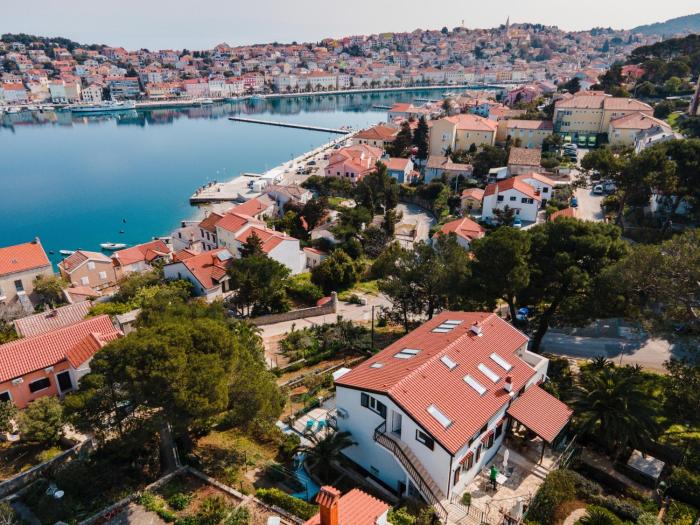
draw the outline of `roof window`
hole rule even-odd
[[[507,372],[511,370],[514,367],[499,355],[497,353],[493,353],[490,355],[490,359],[492,360]]]
[[[457,363],[450,358],[450,357],[446,355],[441,357],[441,362],[451,370],[457,367]]]
[[[427,408],[428,413],[432,416],[446,429],[452,425],[452,421],[433,404]]]
[[[421,351],[417,349],[404,348],[396,354],[394,356],[395,358],[402,359],[409,359],[416,356]]]
[[[500,378],[498,374],[497,374],[483,363],[480,363],[478,366],[479,371],[480,371],[490,379],[494,383],[498,382]]]
[[[464,377],[464,381],[472,388],[481,396],[488,390],[478,381],[468,374]]]
[[[371,363],[370,368],[376,369],[381,368],[385,365],[384,364],[380,362],[376,362],[372,364]]]

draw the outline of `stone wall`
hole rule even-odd
[[[250,320],[253,324],[260,326],[295,320],[311,317],[333,314],[337,312],[337,296],[336,292],[331,292],[331,301],[322,306],[313,307],[302,309],[292,310],[288,312],[278,314],[274,314],[258,317]]]

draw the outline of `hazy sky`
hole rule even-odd
[[[64,36],[83,43],[102,43],[130,48],[210,48],[223,41],[232,45],[268,42],[315,41],[328,37],[395,31],[459,26],[463,19],[466,27],[493,27],[505,22],[507,15],[514,22],[539,22],[569,30],[586,29],[596,26],[627,28],[689,14],[700,11],[700,3],[696,0],[504,0],[496,2],[469,0],[305,0],[139,0],[100,1],[90,0],[46,0],[18,1],[0,0],[0,32],[22,32],[51,36]]]

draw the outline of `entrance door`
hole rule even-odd
[[[60,373],[56,376],[60,392],[63,393],[73,389],[73,387],[69,371],[65,371]]]
[[[391,431],[395,434],[400,437],[402,428],[402,415],[396,412],[392,412],[392,422]]]

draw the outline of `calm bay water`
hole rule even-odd
[[[196,214],[187,199],[197,187],[211,180],[230,180],[242,172],[262,172],[334,138],[325,133],[233,122],[224,117],[244,113],[266,118],[332,127],[348,126],[359,128],[385,120],[385,112],[371,107],[426,97],[438,98],[436,91],[322,96],[217,105],[199,108],[135,111],[118,116],[73,117],[65,113],[5,115],[0,128],[0,246],[23,242],[40,237],[46,250],[57,252],[52,258],[56,263],[59,249],[99,250],[99,244],[105,242],[139,243],[170,232],[180,221]]]

